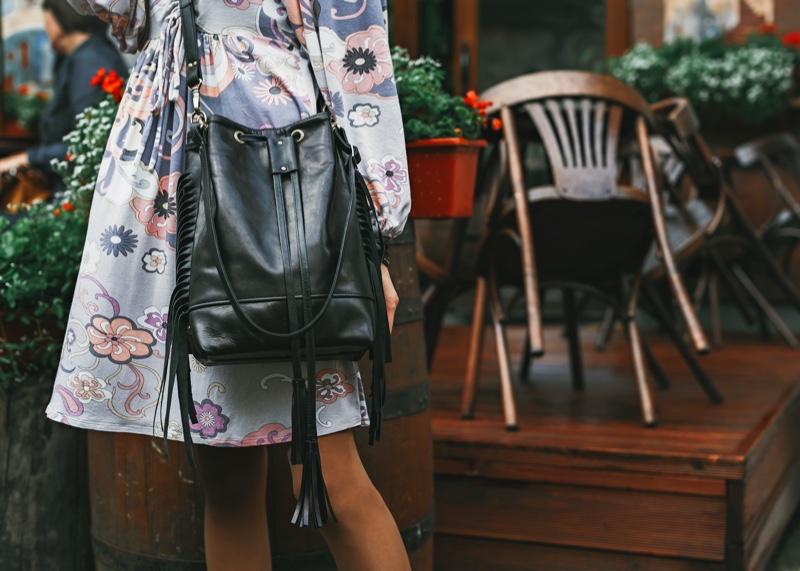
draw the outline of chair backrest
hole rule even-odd
[[[668,179],[670,171],[676,176],[682,175],[681,169],[685,171],[698,191],[699,196],[706,200],[716,200],[720,198],[722,186],[722,172],[719,162],[714,156],[700,133],[700,122],[688,100],[681,98],[673,98],[658,102],[651,107],[655,122],[655,130],[668,144],[680,163],[680,167],[669,165],[673,170],[666,172]]]
[[[639,117],[649,124],[652,120],[648,105],[636,91],[612,77],[582,72],[545,72],[527,75],[504,82],[485,92],[482,97],[493,102],[489,114],[505,112],[504,123],[511,119],[512,125],[506,125],[505,138],[514,137],[519,142],[525,139],[527,132],[521,121],[527,116],[533,124],[536,134],[544,146],[551,169],[554,191],[562,198],[574,200],[603,200],[618,196],[618,180],[620,169],[618,155],[623,133],[623,121],[628,128],[627,133],[635,141],[635,129],[630,129]]]
[[[800,191],[800,145],[793,135],[786,133],[780,133],[764,137],[737,147],[734,152],[738,165],[744,168],[760,167],[768,179],[774,191],[784,204],[789,212],[800,222],[800,203],[795,192]]]

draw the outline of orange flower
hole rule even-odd
[[[782,38],[782,42],[785,46],[793,48],[800,49],[800,31],[793,31],[785,34]]]
[[[68,161],[72,161],[74,158],[74,154],[71,153],[67,153],[65,157],[66,160]]]
[[[476,108],[479,98],[477,94],[474,90],[469,90],[464,98],[464,102],[468,105]]]
[[[36,95],[36,98],[40,100],[41,101],[45,101],[49,98],[48,97],[47,93],[43,91],[39,91]]]
[[[100,85],[106,75],[106,68],[100,68],[90,82],[90,86],[95,86]]]
[[[30,94],[30,86],[26,84],[22,84],[18,89],[18,93],[23,96],[26,96]]]
[[[57,208],[53,210],[53,215],[56,216],[60,216],[61,214],[61,210]]]
[[[502,121],[498,118],[494,118],[492,121],[491,126],[494,131],[498,131],[502,129]]]
[[[759,29],[759,33],[765,35],[773,35],[777,34],[777,26],[772,23],[766,23],[761,25]]]
[[[62,206],[64,210],[68,212],[73,210],[74,208],[74,206],[69,202],[64,202]]]

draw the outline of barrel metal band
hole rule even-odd
[[[107,568],[120,571],[141,571],[149,569],[169,569],[173,571],[206,571],[207,567],[204,560],[187,559],[153,555],[130,550],[104,542],[93,535],[92,540],[92,547],[96,560],[103,563]]]
[[[394,326],[401,325],[422,321],[424,316],[424,308],[420,297],[417,296],[413,297],[401,298],[397,307],[394,320]]]
[[[392,389],[387,393],[382,415],[384,420],[395,419],[413,415],[424,411],[428,409],[431,401],[431,391],[429,379],[425,379],[425,381],[421,384],[399,389]]]
[[[109,544],[93,536],[92,544],[95,557],[109,568],[121,571],[142,571],[148,569],[168,569],[172,571],[206,571],[205,561],[156,556],[126,549]],[[328,549],[317,551],[273,556],[274,571],[332,571],[336,569],[334,561]],[[418,550],[432,537],[435,519],[435,509],[432,507],[428,514],[416,522],[402,529],[400,533],[407,552],[412,553]]]
[[[328,550],[319,550],[317,551],[287,555],[273,555],[273,571],[334,571],[336,567],[332,556]],[[400,531],[401,537],[408,553],[413,553],[419,549],[432,537],[435,518],[435,509],[432,507],[430,512],[421,519]]]

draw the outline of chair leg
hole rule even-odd
[[[709,264],[708,260],[704,257],[703,262],[703,267],[698,278],[698,280],[693,293],[693,306],[695,313],[699,316],[702,309],[703,299],[704,298],[709,286],[710,276]]]
[[[644,356],[648,367],[659,390],[668,390],[671,386],[671,382],[651,351],[649,345],[644,338],[640,337]]]
[[[511,377],[510,363],[506,333],[502,323],[503,316],[498,297],[498,291],[493,278],[489,285],[489,302],[493,325],[498,356],[503,405],[506,427],[510,431],[517,430],[518,426],[517,421],[516,407],[514,399]]]
[[[646,371],[640,334],[635,319],[640,278],[638,276],[628,296],[626,312],[624,318],[625,328],[633,360],[636,381],[640,399],[643,422],[647,427],[655,426],[657,422],[650,383]],[[624,278],[621,279],[622,291],[625,292],[626,286]]]
[[[612,307],[608,307],[605,312],[604,317],[597,335],[595,346],[597,352],[603,352],[610,341],[613,334],[613,329],[616,315],[615,311]]]
[[[723,403],[723,398],[721,394],[700,364],[695,355],[684,340],[682,335],[675,325],[667,309],[650,287],[644,287],[644,292],[657,317],[668,333],[673,343],[676,347],[710,401],[716,404]]]
[[[485,333],[485,313],[487,301],[487,283],[485,278],[479,276],[476,283],[475,298],[473,309],[473,316],[470,339],[469,351],[467,357],[467,366],[464,385],[462,393],[461,414],[462,418],[469,419],[474,418],[474,410],[477,382],[480,371]]]
[[[581,357],[581,349],[579,333],[578,316],[576,308],[575,291],[566,287],[562,292],[564,315],[566,326],[566,334],[569,346],[570,362],[570,366],[573,388],[576,392],[584,390],[584,374]]]
[[[647,182],[647,190],[650,197],[650,204],[656,239],[662,261],[666,270],[666,277],[697,352],[706,353],[709,349],[709,344],[696,315],[693,310],[690,299],[682,281],[670,244],[667,233],[666,223],[663,216],[663,212],[653,157],[649,141],[647,127],[643,117],[638,117],[636,125],[637,135],[640,148],[643,168]]]
[[[753,249],[766,267],[768,272],[774,281],[783,291],[789,301],[800,311],[800,292],[797,288],[780,269],[774,260],[771,253],[755,229],[746,218],[742,209],[737,200],[729,193],[728,196],[728,203],[729,209],[742,229],[744,235],[750,243]]]
[[[530,384],[530,370],[533,360],[530,352],[528,349],[530,346],[530,341],[528,332],[526,331],[525,345],[523,346],[522,359],[519,372],[520,381],[525,384]]]
[[[789,328],[781,318],[745,272],[742,267],[737,265],[733,267],[733,273],[742,285],[748,292],[765,317],[770,321],[791,348],[796,349],[800,348],[800,343]]]
[[[709,278],[709,286],[708,290],[709,298],[709,304],[711,316],[712,338],[712,346],[717,349],[721,348],[723,344],[720,312],[719,291],[719,275],[717,271],[711,270]]]
[[[721,255],[717,252],[715,247],[710,247],[709,252],[710,258],[719,276],[733,298],[746,322],[750,325],[755,325],[755,317],[750,308],[746,292],[743,292],[740,284],[739,284]]]
[[[534,361],[534,354],[530,351],[531,343],[530,332],[529,328],[526,328],[525,344],[523,345],[522,360],[519,372],[520,381],[525,384],[530,384],[530,370]],[[548,290],[544,289],[541,290],[539,299],[542,306],[544,306]]]

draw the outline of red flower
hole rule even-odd
[[[772,23],[766,23],[761,25],[759,29],[759,33],[765,35],[773,35],[777,34],[778,30],[776,25]]]
[[[62,206],[64,210],[68,212],[73,210],[74,208],[74,206],[69,202],[64,202]]]
[[[30,94],[30,86],[26,84],[22,84],[18,89],[18,93],[23,96],[26,96]]]
[[[469,90],[464,98],[464,102],[468,105],[474,107],[472,108],[477,108],[477,103],[478,105],[479,98],[477,94],[474,90]]]
[[[90,86],[95,86],[100,85],[106,75],[106,68],[100,68],[90,82]]]
[[[57,208],[55,210],[54,208],[53,215],[56,216],[60,216],[61,214],[61,210]]]
[[[116,102],[120,102],[122,98],[123,86],[123,81],[113,69],[102,80],[101,90],[113,96]]]
[[[782,38],[782,43],[786,46],[791,48],[800,49],[800,31],[793,31],[785,34]]]
[[[67,153],[65,157],[66,160],[69,161],[73,160],[74,158],[74,154],[70,153]]]
[[[501,130],[502,128],[502,121],[498,118],[494,118],[492,121],[491,126],[492,130],[497,131]]]
[[[39,91],[36,95],[36,98],[41,101],[45,101],[49,98],[48,97],[47,93],[43,91]]]

